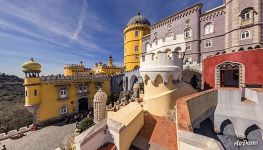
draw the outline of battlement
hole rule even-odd
[[[110,79],[110,77],[106,75],[90,75],[82,74],[78,75],[68,76],[60,75],[61,74],[57,75],[43,76],[41,76],[41,82],[44,83],[49,83],[66,82],[76,82],[91,81],[100,82],[105,81],[109,81]]]
[[[147,75],[151,80],[153,83],[158,75],[161,75],[164,80],[164,82],[167,82],[170,75],[172,75],[174,80],[178,79],[179,76],[182,72],[182,58],[179,58],[179,53],[177,52],[172,52],[158,51],[157,54],[153,53],[149,53],[145,54],[141,57],[141,61],[140,74],[141,74],[143,79],[145,80],[145,76]]]
[[[84,68],[84,65],[82,64],[66,64],[65,66],[64,64],[64,69],[71,69],[78,68],[76,69],[83,68]]]
[[[168,34],[167,32],[167,37],[162,38],[154,40],[153,42],[150,42],[150,38],[149,37],[145,37],[144,39],[144,43],[146,43],[145,51],[147,52],[160,51],[177,51],[179,50],[184,51],[185,49],[185,41],[184,34],[179,34],[175,35],[171,32],[169,32]]]
[[[200,15],[200,21],[204,21],[208,20],[212,18],[214,18],[218,16],[226,14],[225,13],[225,5],[220,5],[222,6],[217,7],[206,12]]]
[[[163,68],[176,67],[181,67],[182,65],[182,58],[179,58],[179,53],[177,52],[168,52],[158,51],[156,55],[156,53],[147,53],[143,55],[142,54],[141,61],[141,68],[150,67],[150,66],[157,67],[159,66]]]
[[[203,4],[202,3],[198,3],[185,9],[179,12],[167,17],[168,18],[165,18],[156,23],[151,26],[151,30],[153,30],[159,28],[163,26],[166,26],[167,24],[180,19],[192,14],[193,13],[197,12],[202,8]]]

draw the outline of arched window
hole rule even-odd
[[[205,35],[210,34],[214,32],[214,24],[211,22],[207,23],[204,27],[204,33]]]
[[[206,40],[205,43],[204,47],[207,48],[212,47],[212,40]]]
[[[186,28],[184,32],[185,38],[189,38],[192,37],[192,29],[191,28],[187,28],[187,30]]]
[[[253,8],[247,8],[243,10],[242,10],[240,15],[242,20],[248,20],[253,18]]]
[[[245,30],[241,32],[241,39],[246,39],[250,38],[250,31],[249,30]]]

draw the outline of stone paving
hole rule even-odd
[[[0,150],[2,147],[2,145],[6,145],[7,150],[53,150],[59,147],[65,136],[70,134],[70,133],[74,132],[75,125],[74,123],[70,124],[62,125],[59,122],[58,124],[52,125],[33,132],[30,131],[25,133],[26,136],[16,140],[5,139],[5,140],[0,141]]]
[[[170,120],[164,117],[162,117],[151,115],[147,113],[145,113],[144,118],[144,125],[135,139],[132,144],[136,147],[141,149],[160,150],[175,150],[176,148],[177,143],[176,136],[176,124]]]

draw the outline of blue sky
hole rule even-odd
[[[106,62],[109,54],[112,54],[115,65],[123,65],[123,38],[122,33],[124,28],[131,17],[135,15],[138,8],[142,11],[140,12],[149,19],[152,24],[159,20],[196,3],[200,2],[204,3],[203,11],[216,7],[222,4],[224,0],[0,0],[0,72],[17,75],[23,77],[21,65],[32,57],[42,65],[42,74],[54,74],[63,73],[63,68],[64,64],[78,63],[82,60],[86,66],[91,67],[98,61]]]

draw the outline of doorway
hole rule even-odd
[[[86,97],[84,98],[82,98],[78,100],[78,103],[79,113],[82,112],[87,112],[89,110],[88,103],[88,98]]]
[[[221,82],[220,86],[223,87],[239,87],[239,69],[226,69],[224,70],[220,70],[221,81],[219,82]]]

